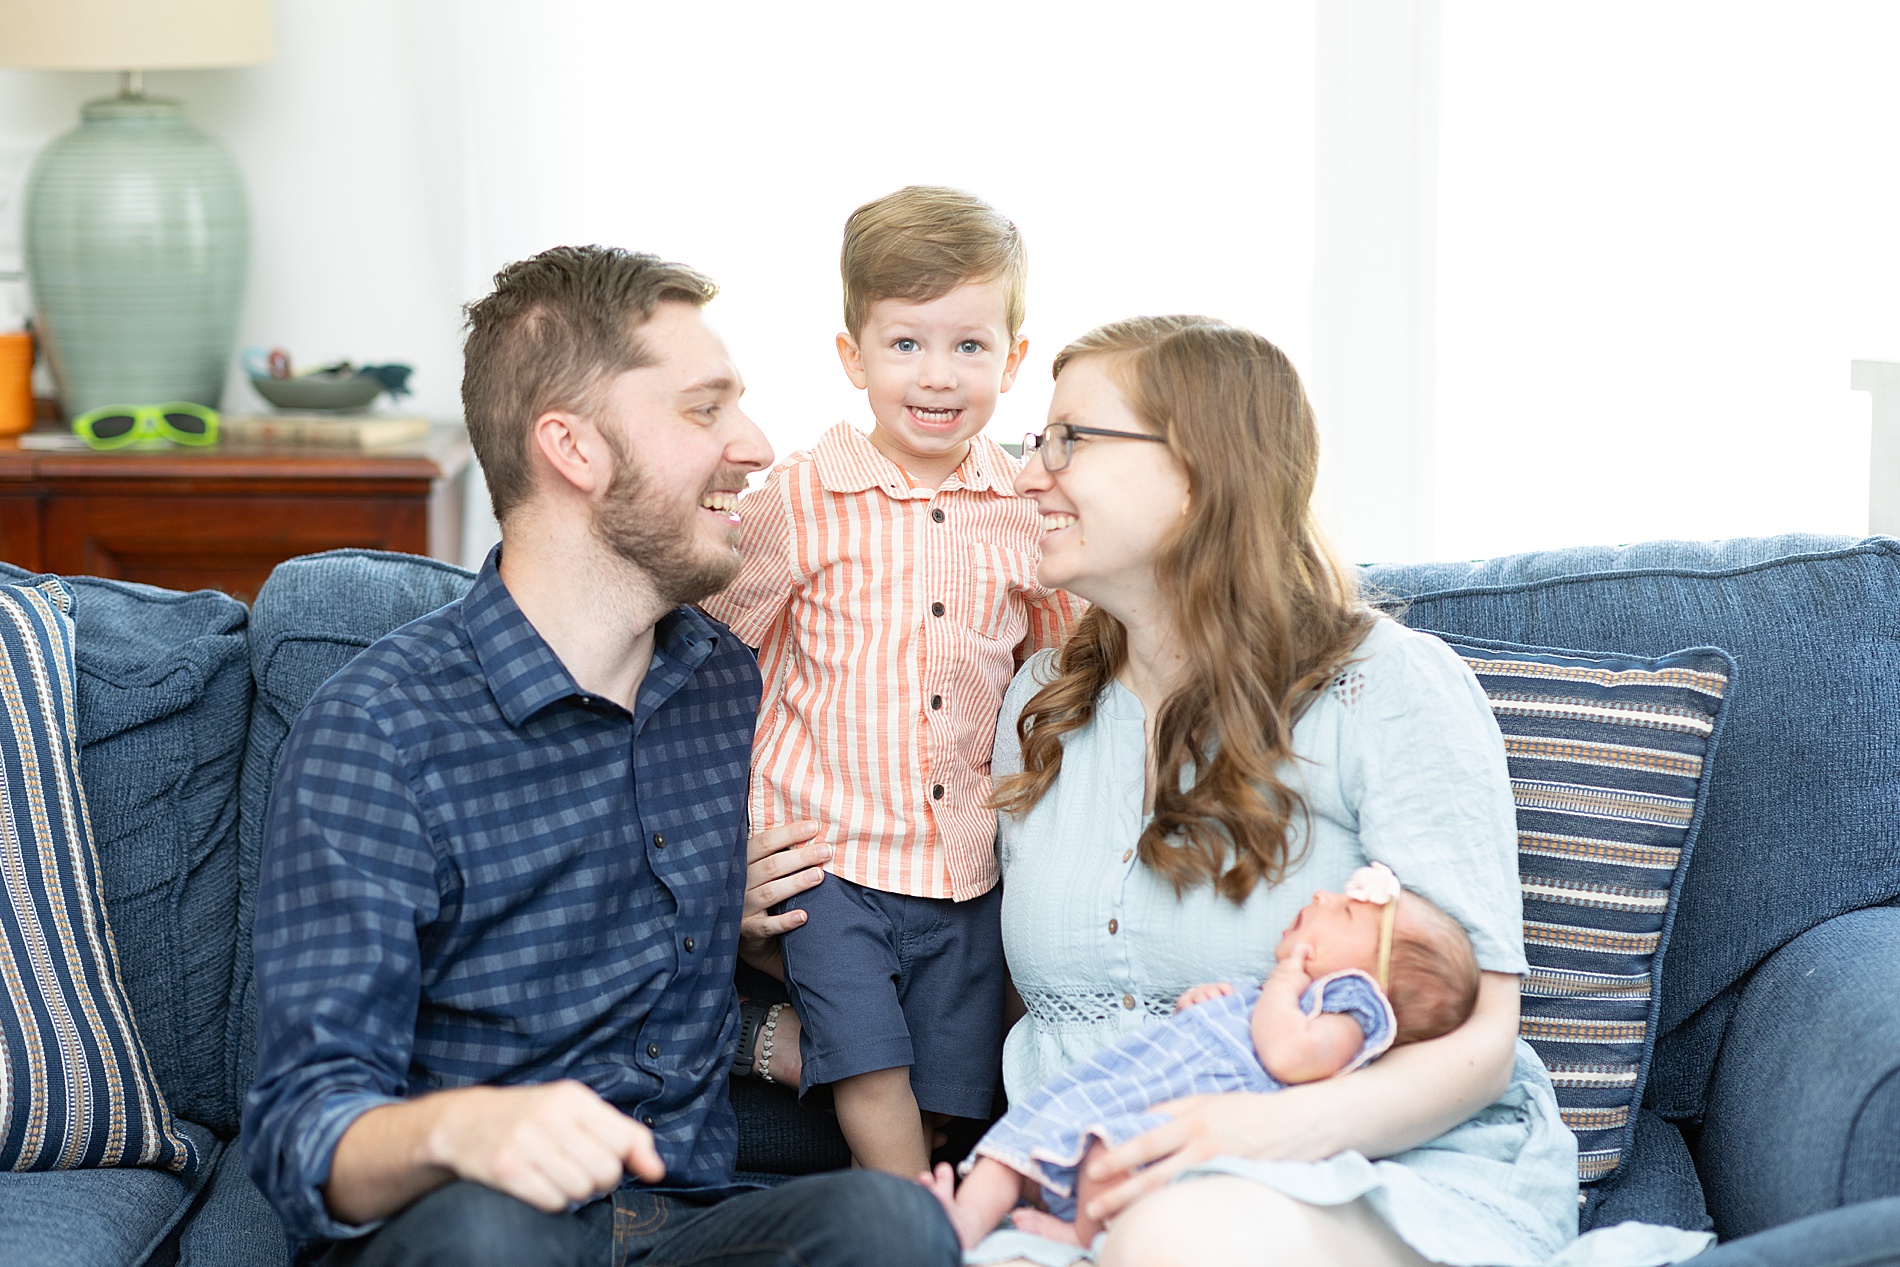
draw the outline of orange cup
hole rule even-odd
[[[28,431],[34,423],[34,403],[31,388],[31,379],[34,357],[32,336],[25,332],[0,332],[0,436],[13,436]]]

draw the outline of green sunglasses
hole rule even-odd
[[[217,443],[219,416],[217,410],[192,402],[169,402],[164,404],[141,406],[107,406],[84,413],[73,420],[72,429],[90,447],[97,450],[112,450],[148,440],[166,440],[191,446],[207,446]]]

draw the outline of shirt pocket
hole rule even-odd
[[[984,637],[1009,640],[1012,644],[1021,639],[1028,628],[1021,593],[1034,585],[1033,562],[1027,554],[989,543],[977,543],[971,547],[970,588],[966,610],[971,629]]]

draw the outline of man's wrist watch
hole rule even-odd
[[[754,1076],[755,1051],[760,1031],[767,1016],[768,1008],[762,1003],[743,1001],[741,1005],[742,1024],[740,1037],[732,1061],[731,1072],[733,1076],[746,1077]]]

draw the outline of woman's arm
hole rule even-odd
[[[1216,1156],[1233,1155],[1266,1159],[1319,1160],[1349,1149],[1373,1158],[1388,1157],[1436,1138],[1500,1097],[1511,1080],[1518,1020],[1519,979],[1508,974],[1484,973],[1474,1014],[1458,1029],[1440,1038],[1401,1047],[1354,1074],[1271,1093],[1192,1097],[1156,1107],[1174,1119],[1101,1156],[1092,1166],[1092,1174],[1111,1186],[1091,1204],[1090,1217],[1108,1219],[1142,1195],[1167,1185],[1182,1171]]]

